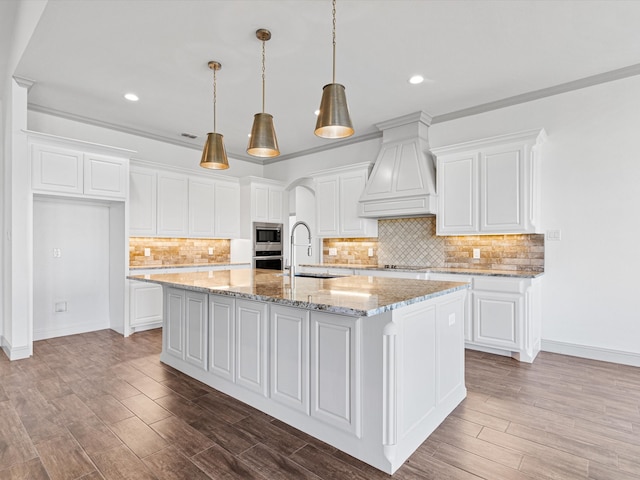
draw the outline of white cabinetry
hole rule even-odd
[[[165,351],[173,356],[183,360],[190,364],[203,370],[207,369],[207,350],[208,298],[207,294],[182,290],[169,287],[165,289],[165,315],[163,333],[165,344]]]
[[[539,233],[541,229],[539,221],[539,180],[540,146],[545,137],[544,130],[535,130],[432,149],[437,158],[438,194],[437,235],[523,233]]]
[[[130,327],[137,331],[149,328],[154,328],[160,326],[163,318],[163,308],[162,286],[160,285],[130,280],[129,283],[129,320]]]
[[[310,316],[310,350],[311,416],[321,421],[360,437],[361,401],[360,383],[356,380],[360,378],[360,318],[339,316],[321,312],[313,311]]]
[[[154,236],[157,232],[157,174],[149,170],[132,167],[130,173],[130,216],[129,214],[130,227],[129,231],[131,236]]]
[[[368,175],[369,164],[335,170],[330,173],[314,175],[316,183],[317,227],[317,234],[322,237],[376,237],[378,232],[377,220],[359,217],[359,199],[365,186]]]
[[[221,378],[230,382],[234,382],[235,376],[235,301],[233,297],[217,295],[209,295],[209,371],[213,374]]]
[[[56,144],[52,141],[40,143],[36,142],[31,142],[31,167],[32,187],[34,191],[39,192],[76,195],[83,196],[125,200],[127,193],[128,159],[95,153],[87,153],[80,148],[84,145],[68,145]]]
[[[429,273],[428,280],[463,282],[471,282],[471,289],[465,304],[465,341],[468,348],[509,355],[521,361],[532,363],[541,348],[541,315],[540,278],[526,278]]]
[[[189,206],[188,199],[188,181],[187,177],[180,175],[162,172],[158,173],[157,186],[157,223],[158,235],[165,236],[186,237],[188,233]]]
[[[131,236],[206,238],[237,238],[240,233],[240,184],[236,181],[213,178],[198,178],[177,172],[160,171],[142,167],[132,167],[130,178],[130,232]]]
[[[267,384],[268,366],[267,304],[243,299],[237,299],[236,304],[236,329],[235,336],[236,343],[235,348],[236,352],[235,379],[237,384],[264,396],[268,396]]]
[[[241,231],[243,238],[251,238],[252,234],[252,226],[253,222],[277,223],[284,223],[285,216],[284,189],[282,183],[258,177],[246,177],[241,180],[241,210],[242,220]]]
[[[293,409],[309,414],[309,311],[280,305],[271,305],[270,310],[270,395],[271,399]]]

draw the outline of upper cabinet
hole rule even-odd
[[[128,159],[129,151],[41,134],[29,132],[32,188],[34,192],[63,195],[95,197],[110,199],[125,200],[127,195]]]
[[[196,177],[185,174],[134,166],[131,170],[130,181],[130,235],[141,236],[206,238],[235,238],[239,237],[240,185],[235,179],[220,179]]]
[[[539,180],[540,146],[546,137],[543,129],[523,132],[433,149],[432,153],[437,156],[438,209],[437,218],[437,235],[526,233],[540,233],[539,210]]]
[[[334,170],[330,173],[314,175],[316,183],[317,231],[318,236],[325,237],[376,237],[378,233],[377,223],[376,219],[363,218],[359,216],[359,205],[358,201],[364,189],[368,177],[369,169],[369,164],[362,164],[357,166]]]
[[[252,231],[252,226],[253,222],[277,223],[284,223],[285,216],[284,193],[284,186],[279,182],[257,177],[246,177],[241,180],[241,198],[242,222],[241,229],[243,238],[250,238]]]

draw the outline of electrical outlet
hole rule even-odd
[[[214,253],[214,248],[212,247],[208,247],[208,255],[213,255]]]
[[[59,248],[53,248],[53,257],[56,258],[61,258],[61,249]]]
[[[368,255],[369,257],[373,257],[374,255],[374,249],[370,247],[369,249],[368,247]]]
[[[480,254],[480,249],[478,248],[474,248],[473,251],[473,258],[476,259],[480,259],[481,255]]]
[[[63,313],[67,311],[67,303],[66,301],[62,301],[60,302],[56,302],[54,305],[54,312],[57,313]]]
[[[448,317],[448,322],[449,326],[455,325],[456,317],[455,313],[450,313]]]
[[[329,256],[336,256],[337,254],[337,248],[329,248]]]
[[[149,257],[150,255],[150,248],[144,248],[144,255],[145,257]]]
[[[561,239],[561,230],[547,230],[546,233],[546,240],[549,241],[560,241]]]

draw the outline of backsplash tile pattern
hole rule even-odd
[[[513,270],[535,272],[544,272],[544,234],[528,234],[526,235],[491,235],[459,236],[445,237],[445,263],[446,267]],[[480,259],[473,259],[473,248],[480,248]]]
[[[459,236],[436,236],[436,217],[419,217],[417,218],[387,219],[378,221],[378,239],[365,238],[357,239],[323,239],[323,263],[335,264],[383,265],[388,264],[401,265],[510,270],[533,272],[544,272],[544,234],[520,235],[481,235]],[[480,248],[480,259],[473,259],[473,248]],[[374,248],[374,257],[368,257],[368,248]],[[329,255],[329,248],[336,248],[336,255]]]
[[[437,237],[435,233],[436,226],[435,217],[419,217],[417,218],[387,219],[378,221],[379,260],[382,265],[388,264],[422,266],[443,266],[445,262],[445,237]]]
[[[230,262],[230,241],[222,239],[169,238],[129,237],[129,266],[144,266],[190,264],[225,263]],[[150,256],[144,256],[144,248],[150,248]],[[208,250],[211,246],[214,250],[213,255],[209,255]]]
[[[377,238],[325,238],[323,241],[323,263],[330,264],[346,264],[369,265],[379,265],[379,243]],[[336,248],[336,255],[329,255],[329,248]],[[369,248],[373,249],[373,256],[369,258],[368,253]]]

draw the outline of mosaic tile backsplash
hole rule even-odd
[[[544,234],[520,235],[436,236],[436,217],[419,217],[417,218],[387,219],[378,221],[378,239],[323,239],[323,262],[329,264],[383,265],[388,264],[401,265],[510,270],[519,271],[540,272],[544,271]],[[480,248],[480,259],[473,259],[473,248]],[[329,255],[329,248],[336,248],[336,255]],[[368,248],[373,248],[374,256],[368,257]]]
[[[230,262],[230,241],[218,239],[169,238],[129,237],[129,266],[144,266],[190,264],[225,263]],[[150,256],[144,256],[144,248],[150,248]],[[213,255],[209,255],[208,251],[209,247],[213,248]]]

